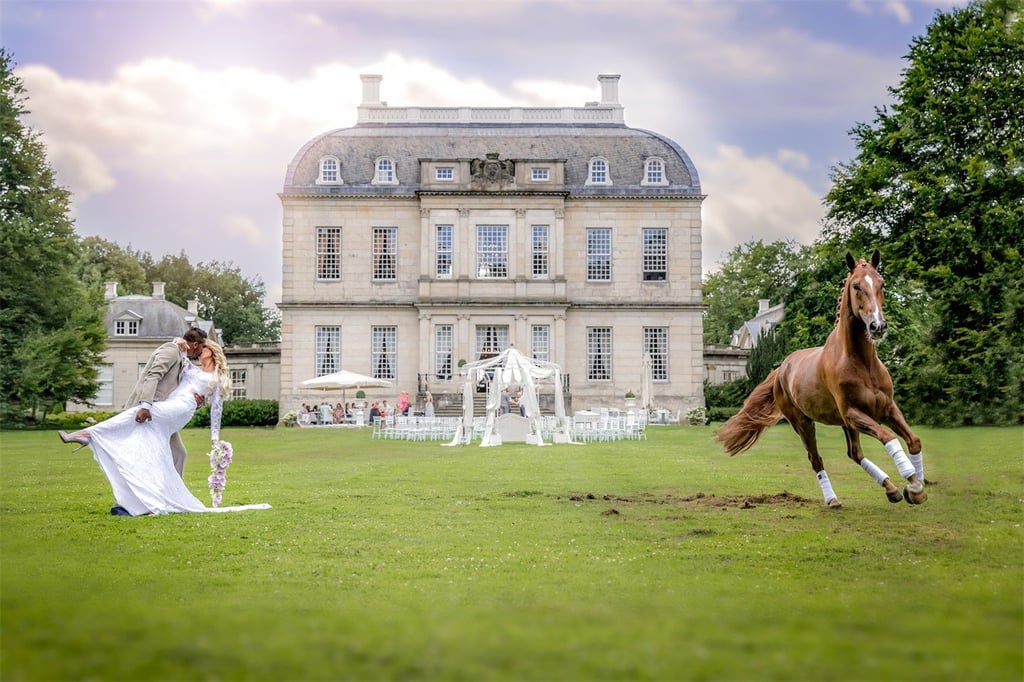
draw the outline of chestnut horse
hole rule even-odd
[[[847,442],[847,454],[882,486],[891,503],[904,499],[897,487],[882,470],[861,454],[860,433],[868,434],[883,443],[901,475],[909,481],[903,492],[910,504],[919,504],[927,500],[920,439],[912,432],[893,399],[893,384],[889,373],[877,355],[875,345],[885,337],[887,326],[883,313],[883,281],[877,269],[880,261],[879,251],[875,250],[870,263],[862,259],[857,262],[848,252],[846,260],[849,271],[840,294],[835,327],[822,347],[804,349],[793,352],[747,397],[741,411],[728,420],[715,434],[727,452],[734,455],[752,447],[767,428],[785,418],[801,438],[828,507],[842,507],[832,488],[817,448],[815,422],[842,426]],[[892,428],[906,442],[910,455],[905,454],[896,436],[882,424]]]

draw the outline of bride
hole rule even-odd
[[[208,397],[211,408],[211,440],[214,445],[218,443],[224,396],[228,394],[231,384],[223,350],[219,344],[207,339],[199,356],[200,368],[186,361],[179,385],[165,400],[153,403],[151,411],[152,420],[136,423],[136,405],[96,425],[71,434],[60,433],[61,440],[90,446],[97,461],[110,482],[117,503],[133,516],[182,512],[223,512],[270,508],[268,504],[259,504],[208,508],[188,490],[174,466],[169,444],[170,436],[185,426],[191,419],[196,409],[195,393]]]

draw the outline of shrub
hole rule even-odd
[[[278,421],[278,402],[273,400],[237,399],[224,402],[221,426],[275,426]],[[189,425],[193,427],[208,427],[210,423],[210,408],[208,403],[196,411]]]
[[[688,411],[686,415],[687,423],[692,426],[701,426],[708,423],[707,419],[708,415],[707,410],[701,406]]]
[[[724,422],[740,411],[741,407],[710,407],[707,412],[707,417],[708,423],[715,422]]]

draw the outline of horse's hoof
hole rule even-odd
[[[837,498],[833,498],[827,502],[827,507],[830,509],[842,509],[842,504]]]
[[[924,485],[922,482],[914,480],[914,481],[909,482],[905,490],[909,490],[911,493],[916,495],[924,492]]]
[[[898,503],[904,499],[903,495],[897,490],[892,491],[886,491],[886,495],[888,500],[892,503]]]
[[[904,497],[909,504],[915,505],[924,503],[928,497],[927,493],[923,489],[919,492],[915,493],[910,490],[910,486],[907,486],[904,490]]]

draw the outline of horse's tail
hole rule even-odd
[[[775,368],[750,394],[744,402],[742,409],[714,433],[716,438],[730,455],[735,455],[752,447],[767,428],[775,424],[783,417],[773,396],[779,370]]]

